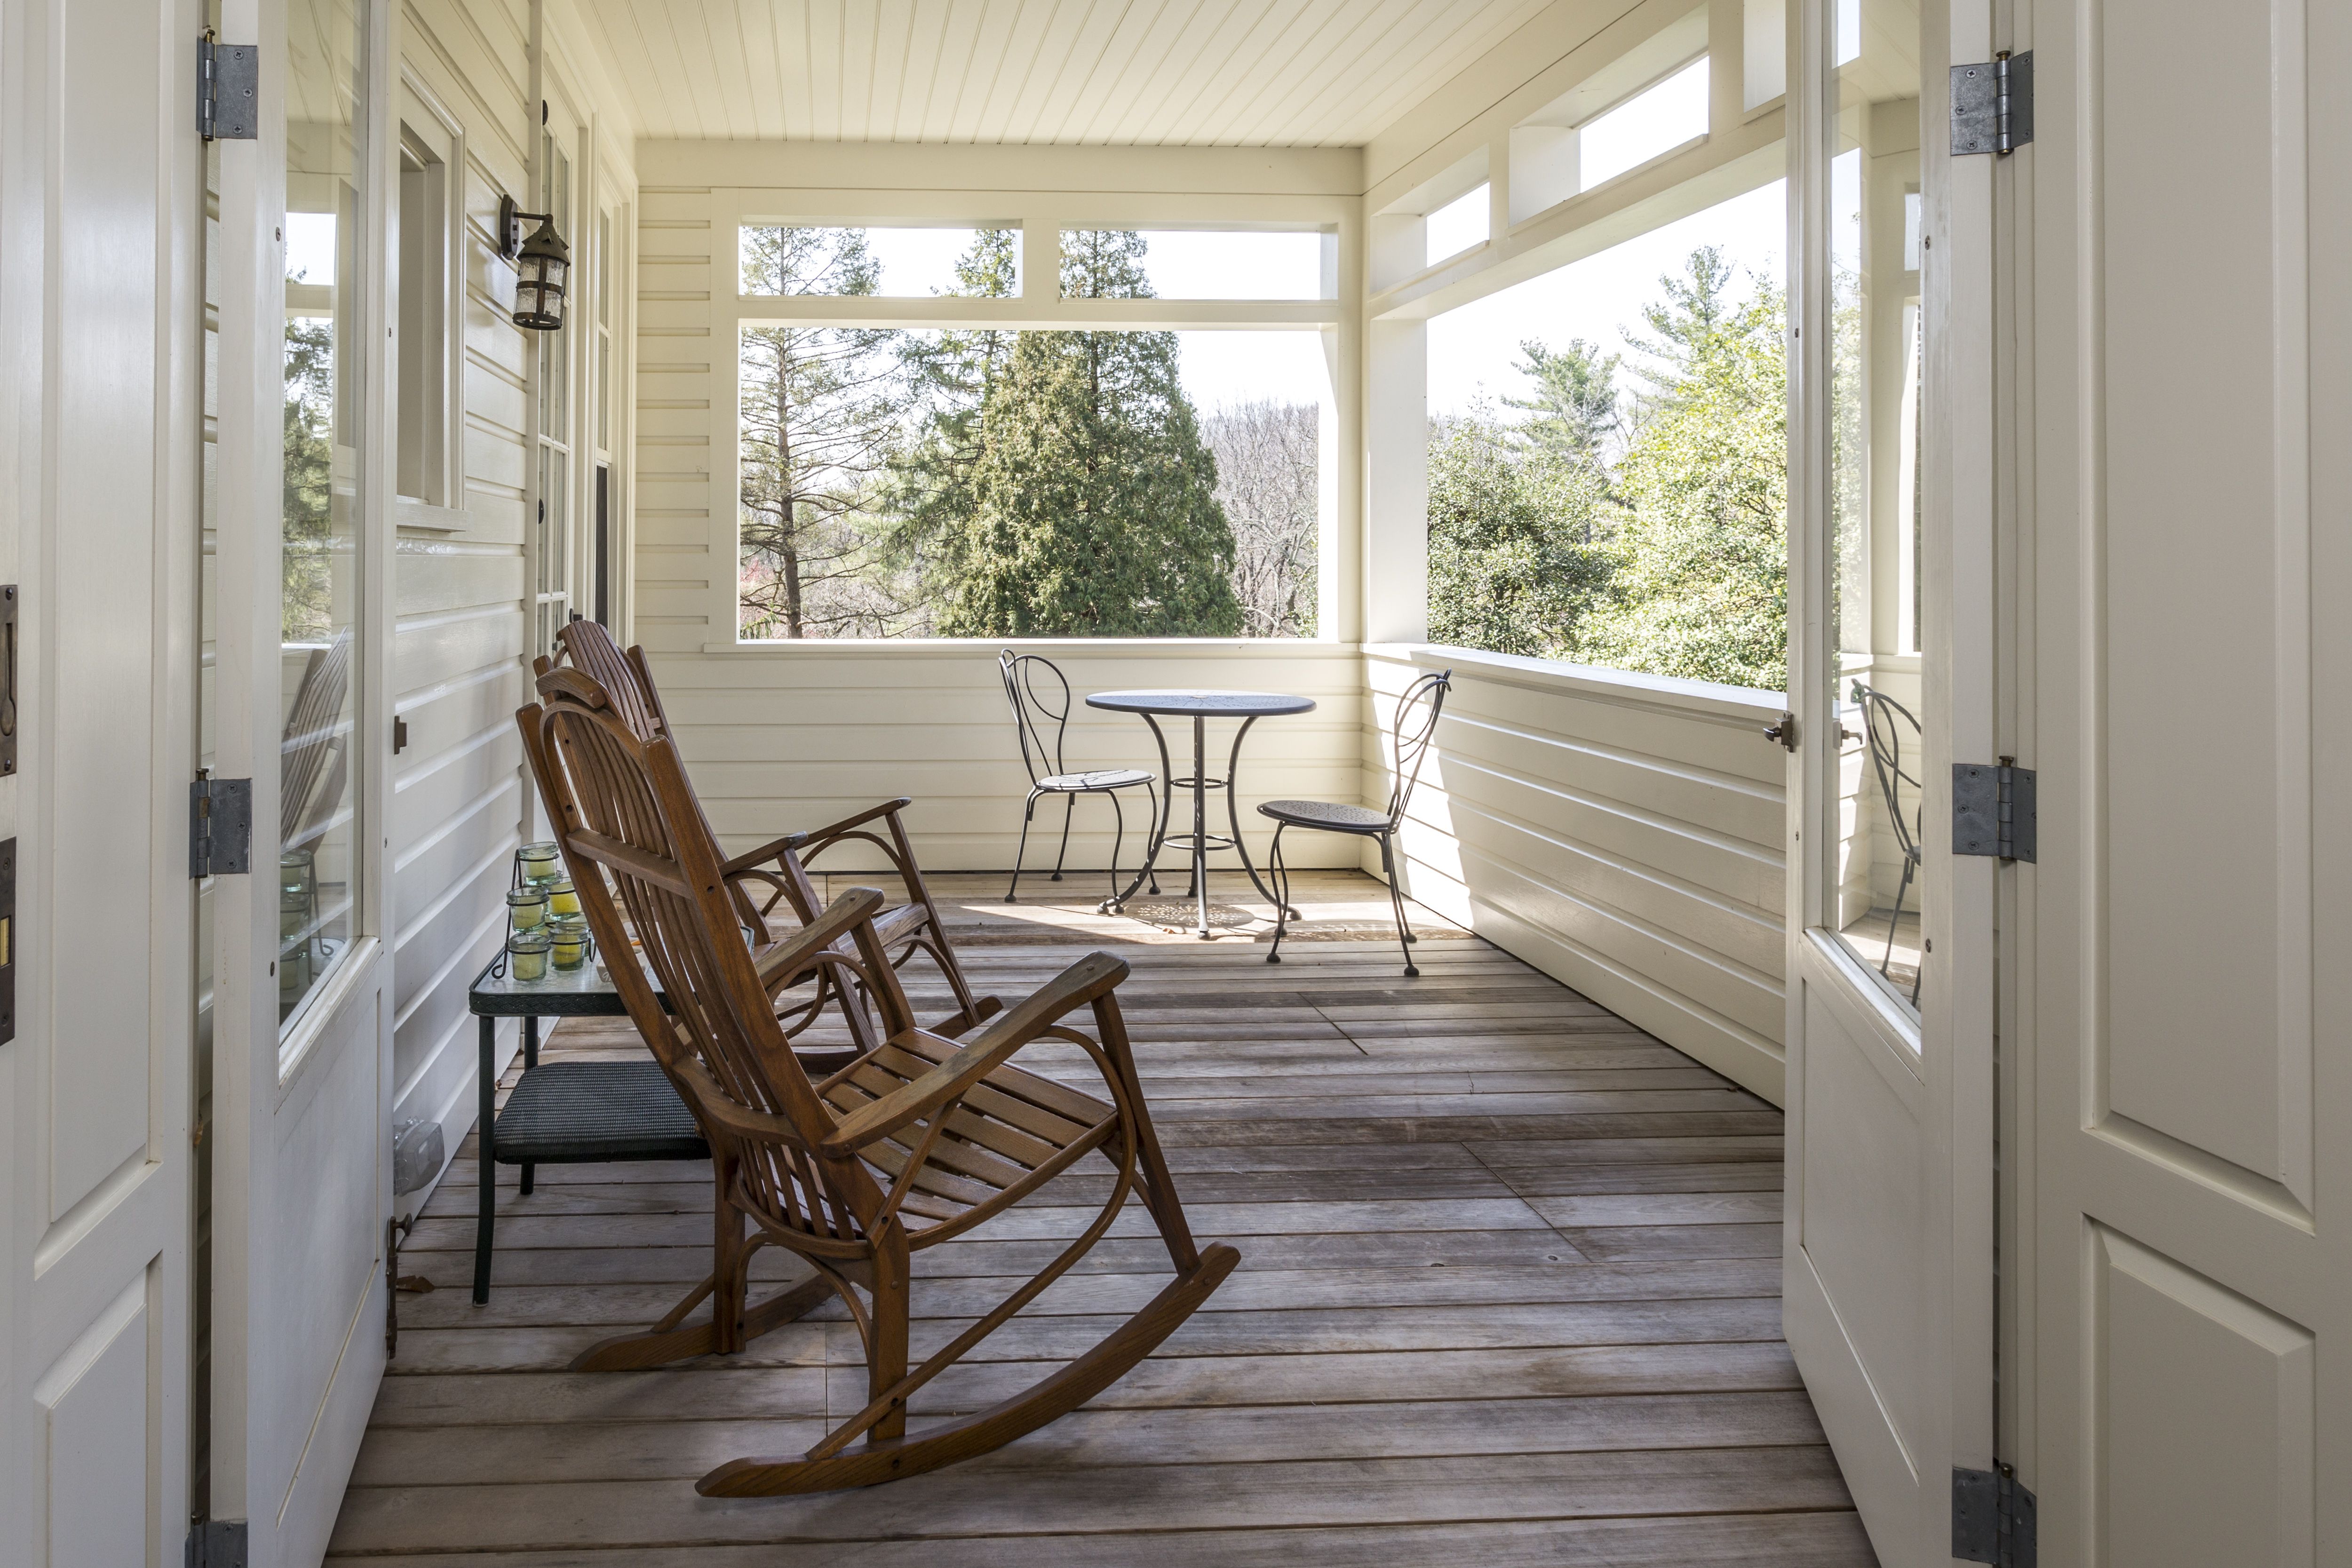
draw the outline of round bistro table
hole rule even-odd
[[[1106,912],[1121,908],[1155,868],[1160,849],[1171,844],[1189,851],[1192,879],[1188,896],[1197,900],[1197,936],[1205,939],[1213,934],[1208,923],[1207,857],[1211,849],[1234,849],[1260,895],[1276,906],[1277,921],[1296,912],[1285,909],[1259,876],[1243,843],[1234,781],[1242,742],[1258,718],[1309,712],[1317,706],[1313,699],[1287,694],[1205,689],[1136,689],[1098,692],[1086,698],[1087,705],[1099,710],[1139,714],[1150,727],[1161,758],[1161,777],[1167,780],[1159,822],[1142,868],[1125,889],[1105,903]],[[1205,770],[1205,723],[1212,718],[1240,718],[1224,778],[1208,778]],[[1191,777],[1172,777],[1167,740],[1158,717],[1191,718],[1194,748]],[[1231,837],[1213,835],[1207,831],[1206,793],[1220,788],[1227,794]],[[1169,831],[1175,790],[1188,787],[1192,793],[1192,828],[1189,835],[1171,836]]]

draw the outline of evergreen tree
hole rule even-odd
[[[1622,668],[1777,690],[1786,685],[1786,373],[1783,295],[1767,283],[1744,300],[1732,296],[1733,269],[1715,248],[1694,251],[1684,276],[1662,279],[1665,298],[1643,312],[1652,336],[1633,345],[1663,362],[1663,368],[1641,371],[1651,389],[1639,400],[1637,424],[1613,478],[1628,509],[1610,547],[1612,563],[1609,599],[1585,621],[1570,656]]]
[[[1242,631],[1242,610],[1230,582],[1235,542],[1215,494],[1216,470],[1178,375],[1174,333],[1027,331],[986,379],[978,416],[978,449],[963,479],[931,490],[933,569],[941,584],[938,627],[946,636],[1234,636]],[[1069,298],[1144,298],[1152,293],[1140,266],[1145,241],[1130,231],[1096,231],[1065,235],[1060,291]]]
[[[285,341],[281,528],[281,637],[287,643],[322,642],[331,636],[332,457],[332,409],[336,390],[333,321],[320,318],[292,318],[287,323]]]
[[[1517,368],[1536,384],[1536,395],[1530,398],[1505,397],[1507,405],[1537,416],[1517,425],[1517,438],[1560,459],[1597,464],[1605,460],[1607,444],[1621,429],[1616,374],[1622,356],[1612,353],[1603,356],[1596,345],[1578,338],[1556,352],[1537,339],[1521,342],[1522,360]]]
[[[975,507],[971,483],[982,451],[982,411],[990,388],[1009,359],[1019,333],[1013,331],[982,329],[904,333],[899,350],[921,420],[919,436],[894,460],[888,489],[889,524],[883,549],[888,563],[911,582],[924,599],[924,624],[910,635],[928,635],[940,584],[934,562],[941,531],[955,519],[970,517]],[[1018,294],[1018,228],[977,230],[971,247],[955,264],[955,284],[944,292],[952,297],[1006,298]]]
[[[888,459],[901,438],[908,399],[904,374],[886,331],[774,325],[747,326],[740,341],[740,600],[742,635],[751,637],[889,634],[908,614],[903,595],[877,563],[869,513]],[[744,289],[760,294],[866,295],[876,291],[880,273],[860,230],[785,226],[744,229]]]

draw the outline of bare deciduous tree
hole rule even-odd
[[[1247,635],[1257,637],[1313,637],[1317,629],[1317,572],[1318,518],[1318,409],[1312,404],[1283,404],[1266,400],[1223,406],[1203,420],[1203,434],[1217,464],[1216,498],[1224,509],[1236,543],[1232,582],[1243,606]]]

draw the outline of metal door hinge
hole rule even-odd
[[[2001,1568],[2036,1568],[2036,1507],[2034,1495],[2016,1480],[2013,1467],[2000,1462],[1993,1470],[1953,1469],[1951,1556],[1964,1562],[1994,1564]]]
[[[258,46],[222,45],[209,28],[197,43],[197,106],[200,134],[205,141],[258,139]]]
[[[1993,61],[1950,67],[1950,150],[1953,155],[1985,153],[2003,155],[2033,140],[2032,52],[2012,55],[2003,50]]]
[[[184,1562],[187,1568],[247,1568],[248,1558],[248,1523],[245,1521],[208,1521],[195,1522],[187,1539]]]
[[[1793,711],[1784,711],[1775,724],[1762,727],[1761,731],[1766,738],[1774,742],[1793,753],[1797,749],[1798,720]]]
[[[1956,855],[1997,857],[2003,859],[2033,862],[2037,852],[2036,776],[2032,770],[2015,767],[2011,759],[2004,758],[1999,765],[1954,764],[1952,772],[1952,852]]]
[[[216,779],[202,773],[190,786],[190,878],[250,873],[251,864],[252,796],[250,779]]]

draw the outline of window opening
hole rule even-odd
[[[396,305],[397,448],[395,487],[398,496],[436,506],[447,505],[445,444],[446,418],[447,256],[446,231],[447,191],[446,163],[413,132],[404,125],[398,152]]]
[[[866,329],[760,320],[739,331],[738,634],[743,640],[940,637],[1313,636],[1333,403],[1321,332]],[[798,293],[806,277],[871,279],[866,230],[747,229],[746,273],[772,294]],[[1149,234],[1092,229],[1064,236],[1060,285],[1066,298],[1151,299]],[[978,230],[957,266],[956,291],[979,298],[1013,293],[1018,230]]]
[[[1328,237],[1316,231],[1145,230],[1136,231],[1145,248],[1139,262],[1144,279],[1155,297],[1196,300],[1314,300],[1327,297],[1325,265]],[[1064,244],[1080,241],[1088,231],[1066,231]]]
[[[1581,127],[1577,133],[1580,189],[1589,190],[1707,133],[1710,62],[1706,56]]]
[[[1786,684],[1785,182],[1776,182],[1432,320],[1429,330],[1429,635],[1440,643],[1777,691]]]
[[[1486,242],[1490,236],[1489,186],[1483,183],[1471,191],[1426,215],[1426,265],[1433,266]]]
[[[927,297],[971,292],[960,280],[959,266],[982,237],[1012,236],[1013,243],[991,252],[1003,294],[1018,294],[1018,228],[874,226],[862,227],[753,224],[740,230],[740,291],[744,297],[824,296]]]

